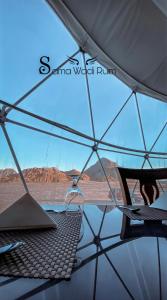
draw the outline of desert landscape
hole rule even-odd
[[[52,204],[63,203],[68,189],[72,184],[71,175],[80,175],[79,170],[74,170],[62,171],[54,167],[48,168],[44,167],[40,168],[35,167],[22,170],[23,175],[27,184],[29,190],[32,196],[41,204]],[[89,203],[103,203],[114,204],[113,195],[114,194],[118,204],[122,203],[122,195],[119,182],[117,176],[116,167],[118,166],[114,162],[106,158],[102,158],[101,160],[112,189],[113,193],[112,195],[108,185],[105,176],[100,164],[98,161],[87,169],[85,171],[82,175],[78,185],[84,196],[84,202]],[[0,169],[0,211],[4,210],[23,195],[25,191],[19,175],[14,169],[7,168],[5,169]],[[134,202],[138,204],[142,202],[141,196],[137,185],[134,196]],[[136,181],[130,181],[129,184],[130,189],[133,190]],[[163,182],[164,190],[167,186],[167,182]]]

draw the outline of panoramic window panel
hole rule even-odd
[[[119,80],[115,76],[116,69],[107,70],[95,60],[96,61],[92,62],[90,56],[86,55],[86,60],[88,64],[86,65],[88,72],[88,79],[90,91],[90,96],[92,104],[93,115],[96,135],[99,139],[104,133],[119,111],[131,93],[131,90]]]
[[[137,96],[139,105],[139,109],[140,109],[143,128],[146,144],[147,149],[150,150],[154,144],[165,124],[166,123],[167,107],[166,103],[150,98],[152,97],[147,97],[143,95],[139,94]],[[161,151],[163,151],[163,141],[165,140],[160,138],[159,149]],[[156,146],[157,150],[158,148],[155,144],[154,151]],[[162,144],[162,149],[161,147],[161,142]]]
[[[25,194],[25,190],[22,182],[18,173],[18,171],[14,160],[12,155],[8,144],[3,131],[1,127],[0,129],[0,150],[0,201],[0,212],[1,212],[12,204],[17,200],[23,195]],[[14,184],[14,189],[13,187]]]
[[[106,141],[108,141],[116,145],[132,148],[137,149],[144,150],[144,147],[142,135],[137,108],[135,96],[133,95],[130,100],[126,105],[121,112],[119,116],[115,121],[112,126],[107,133],[104,139]]]
[[[103,177],[107,182],[106,177],[107,176],[108,181],[111,188],[109,191],[110,198],[112,199],[114,205],[114,197],[117,203],[117,204],[121,204],[123,200],[121,187],[117,171],[117,167],[121,167],[138,168],[142,168],[143,161],[143,157],[137,157],[128,155],[124,155],[122,154],[103,151],[98,151],[106,176],[104,174],[102,171]],[[135,188],[135,193],[133,196],[135,204],[138,200],[138,191],[136,186]],[[136,183],[136,181],[131,181],[130,184],[130,190],[133,191],[133,189]]]
[[[162,152],[163,152],[167,153],[167,146],[166,137],[167,131],[167,127],[165,127],[167,126],[163,127],[163,132],[162,130],[161,134],[158,139],[156,143],[153,148],[153,151]]]
[[[24,1],[7,1],[0,2],[1,19],[0,20],[1,44],[3,44],[2,51],[0,58],[1,67],[0,74],[1,78],[0,82],[1,92],[1,97],[7,101],[12,103],[14,102],[41,80],[41,74],[39,73],[40,63],[40,58],[43,56],[47,56],[45,63],[49,58],[49,62],[51,69],[56,67],[67,59],[67,55],[71,55],[77,51],[78,47],[74,40],[69,33],[63,24],[45,1],[26,1],[26,6]],[[45,72],[48,71],[47,67]]]
[[[150,158],[150,163],[153,169],[154,168],[166,168],[167,166],[167,159],[163,159],[163,157],[158,157],[160,158],[154,158],[156,159],[151,158],[153,159]]]
[[[83,146],[60,140],[48,137],[48,136],[9,124],[6,127],[21,168],[24,177],[29,190],[33,197],[41,203],[45,203],[48,202],[53,203],[53,201],[58,202],[64,202],[67,190],[72,184],[72,177],[73,173],[79,175],[91,153],[90,149]],[[85,186],[89,178],[85,173],[83,175],[78,185]],[[15,182],[11,182],[12,185],[8,184],[8,189],[15,190]],[[19,135],[19,143],[15,137]]]
[[[43,120],[36,118],[42,116],[38,114],[37,117],[32,117],[32,116],[25,114],[15,110],[13,108],[7,116],[7,122],[13,124],[20,126],[20,127],[33,129],[38,131],[39,130],[43,131],[50,136],[55,135],[55,137],[65,139],[71,140],[90,146],[92,145],[92,141],[88,138],[80,136],[77,134],[72,133],[70,130],[68,131],[57,126],[55,124],[49,123],[51,121],[56,122],[55,118],[51,119],[47,119],[44,115],[43,117],[48,120],[44,121]],[[77,129],[78,128],[74,127],[76,131]],[[88,123],[86,123],[86,126],[88,126]]]
[[[88,176],[89,180],[86,185],[85,183],[82,188],[85,195],[85,198],[89,201],[93,203],[98,203],[100,204],[105,203],[112,204],[113,200],[110,194],[110,188],[107,182],[102,165],[104,165],[104,168],[106,168],[109,162],[109,168],[110,166],[110,161],[104,158],[104,156],[100,161],[96,153],[93,153],[93,154],[89,162],[85,171],[85,174]],[[108,177],[108,172],[107,175]]]
[[[88,104],[88,97],[85,85],[85,75],[81,73],[78,73],[82,67],[79,65],[73,65],[72,63],[68,62],[63,68],[58,71],[58,74],[55,74],[44,83],[20,104],[20,107],[30,111],[34,113],[71,127],[76,129],[89,135],[91,135],[92,130],[91,129],[90,114]],[[80,65],[80,54],[76,58]]]
[[[157,168],[167,168],[167,159],[160,158],[156,159],[150,158],[149,161],[149,167],[154,169]],[[156,182],[161,196],[162,193],[167,191],[167,177],[166,179],[158,180],[156,180]]]

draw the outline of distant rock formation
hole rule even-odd
[[[71,175],[80,175],[80,171],[73,169],[68,171],[64,171],[64,172],[54,167],[36,167],[32,168],[28,168],[22,171],[26,182],[33,183],[43,183],[66,182],[71,180],[70,174]],[[97,162],[86,170],[84,172],[82,175],[81,180],[86,181],[106,181],[106,179],[102,169],[99,161],[97,161]],[[20,178],[18,173],[13,169],[9,168],[5,168],[7,169],[0,169],[0,182],[6,183],[11,182],[19,182]],[[106,173],[108,178],[112,180],[116,180],[117,178],[115,168],[117,166],[116,163],[115,163],[110,160],[106,158],[101,158],[101,161]]]
[[[0,182],[18,182],[19,180],[19,176],[17,172],[14,169],[8,168],[4,169],[0,169]]]
[[[85,174],[89,176],[90,178],[90,180],[97,181],[106,181],[106,179],[103,170],[99,161],[96,162],[96,163],[87,169],[85,170]],[[110,160],[106,158],[101,158],[101,162],[107,176],[110,180],[116,180],[117,178],[115,167],[116,169],[117,165],[117,164]]]
[[[61,182],[65,182],[69,181],[69,177],[63,172],[60,171],[56,168],[53,167],[49,168],[32,168],[24,169],[22,172],[26,181],[26,182],[35,183],[39,182],[44,183]],[[20,179],[19,175],[15,170],[11,169],[2,169],[4,170],[0,170],[0,182],[6,183],[11,182],[18,182]]]
[[[18,174],[17,173],[14,169],[10,168],[5,168],[7,169],[0,169],[0,178],[5,176],[9,176],[14,174]]]
[[[49,167],[51,168],[32,168],[24,169],[23,172],[24,177],[27,183],[28,182],[41,182],[46,183],[61,182],[65,182],[69,181],[69,179],[67,175],[63,172],[54,167]]]

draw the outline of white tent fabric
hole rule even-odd
[[[104,66],[109,69],[116,68],[116,76],[134,90],[155,98],[165,101],[167,101],[167,2],[164,0],[126,0],[122,1],[114,0],[86,0],[82,1],[72,0],[47,0],[53,8],[69,30],[81,48],[88,53]]]

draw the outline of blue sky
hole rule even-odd
[[[44,1],[24,0],[4,1],[0,0],[0,33],[1,45],[0,54],[0,98],[13,103],[26,92],[44,76],[39,73],[40,57],[45,55],[50,57],[51,68],[55,68],[78,49],[78,46],[56,15]],[[19,105],[21,107],[38,114],[70,126],[87,134],[92,135],[86,87],[85,76],[67,75],[53,76]],[[81,169],[90,152],[89,149],[40,134],[10,124],[6,126],[22,168],[44,166],[56,166],[61,169],[65,170],[73,168]],[[89,80],[96,135],[99,139],[107,127],[119,110],[130,93],[130,89],[112,75],[90,75]],[[118,145],[140,149],[144,149],[139,126],[135,102],[132,98],[104,139]],[[166,121],[167,109],[167,104],[142,95],[138,96],[146,143],[149,149]],[[73,137],[70,134],[16,112],[12,111],[8,117],[67,137]],[[123,166],[140,167],[144,159],[101,151],[100,156],[109,158]],[[0,168],[15,167],[3,135],[0,130]],[[157,151],[167,151],[166,130],[153,150]],[[166,162],[158,160],[152,160],[153,166],[164,166]],[[81,67],[83,63],[81,53],[77,57]],[[96,157],[92,157],[90,165],[96,161]],[[72,66],[69,62],[66,67],[70,69]],[[98,67],[97,62],[93,67]],[[80,138],[75,137],[78,141]]]

